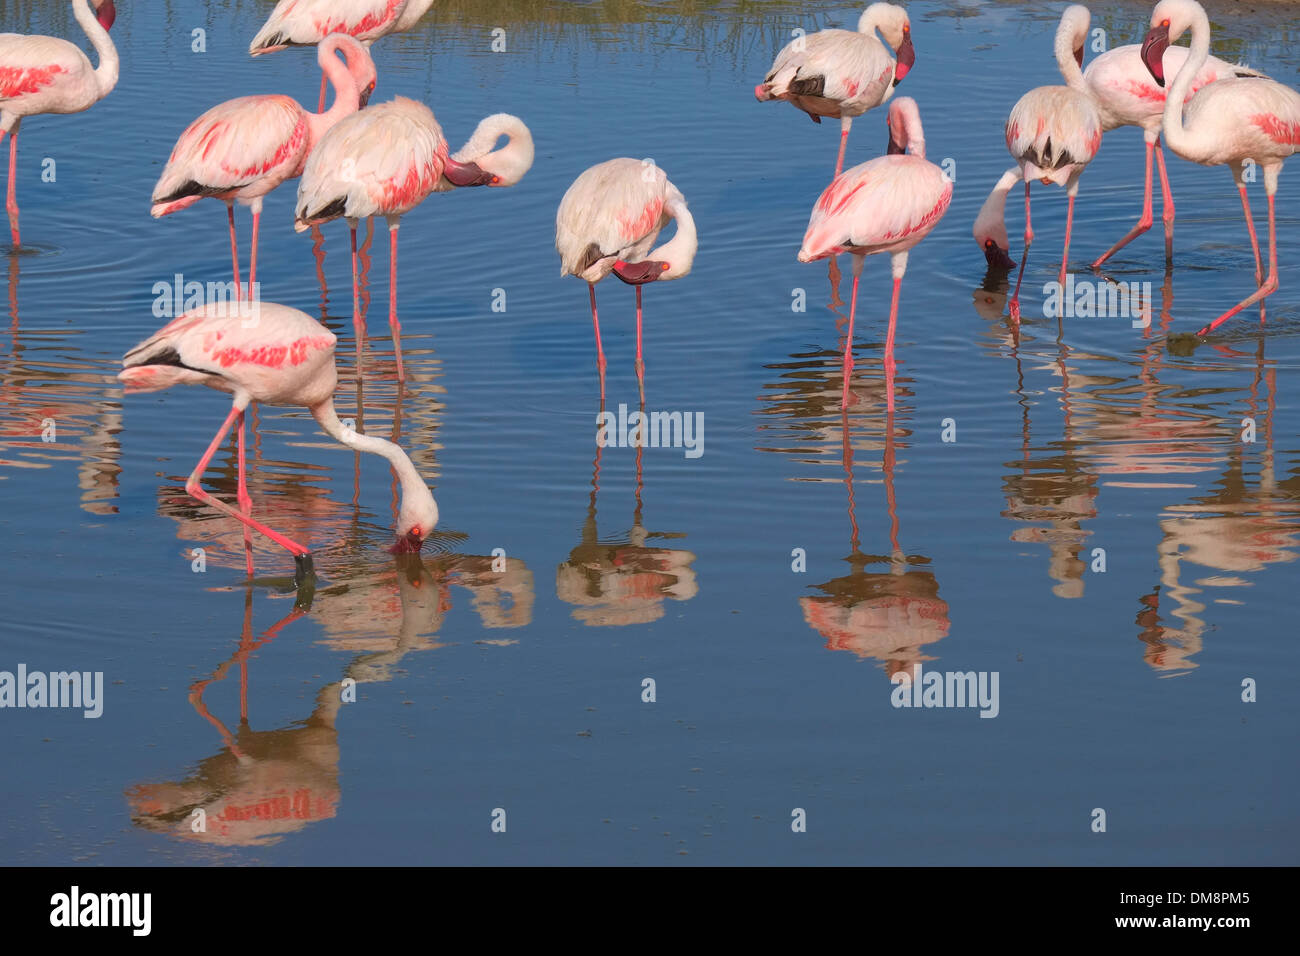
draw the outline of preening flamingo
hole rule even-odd
[[[887,381],[892,381],[895,366],[893,353],[900,289],[910,250],[932,231],[949,207],[953,185],[941,168],[925,159],[924,134],[916,102],[911,97],[900,97],[892,102],[888,117],[890,140],[887,156],[875,158],[843,172],[826,188],[815,205],[797,258],[803,263],[847,252],[853,254],[853,287],[844,357],[843,399],[847,403],[850,373],[853,367],[852,346],[858,285],[867,255],[890,253],[893,288],[885,351],[885,373]],[[888,391],[889,408],[893,407],[893,388]]]
[[[1224,78],[1203,88],[1183,107],[1190,89],[1209,57],[1210,28],[1206,12],[1196,0],[1161,0],[1152,13],[1150,30],[1142,46],[1141,56],[1156,83],[1164,87],[1164,55],[1167,47],[1191,29],[1190,51],[1169,90],[1163,115],[1163,131],[1166,143],[1177,156],[1204,165],[1230,165],[1240,195],[1255,258],[1258,290],[1198,331],[1202,337],[1232,316],[1278,290],[1274,198],[1283,161],[1300,150],[1300,93],[1265,77]],[[1257,164],[1264,172],[1269,221],[1269,269],[1267,279],[1263,279],[1261,257],[1246,190],[1245,163]]]
[[[1018,166],[1005,172],[984,202],[972,230],[991,267],[1009,268],[1014,265],[1008,254],[1009,246],[1005,225],[1006,195],[1019,179],[1025,182],[1025,215],[1024,248],[1015,290],[1008,306],[1012,319],[1019,319],[1019,292],[1033,235],[1030,208],[1030,185],[1033,180],[1065,186],[1069,198],[1063,255],[1058,281],[1064,284],[1079,176],[1100,148],[1103,127],[1099,113],[1080,68],[1086,35],[1074,36],[1070,30],[1058,27],[1055,40],[1056,60],[1069,85],[1031,88],[1014,106],[1005,125],[1005,142]]]
[[[644,404],[644,364],[642,350],[642,285],[651,281],[678,279],[690,273],[698,246],[696,227],[683,195],[668,179],[666,173],[650,160],[617,158],[590,167],[577,177],[561,199],[556,218],[556,248],[561,257],[561,275],[575,275],[588,283],[597,350],[602,406],[604,401],[606,360],[602,348],[594,285],[612,272],[621,280],[636,287],[637,354],[636,363],[641,399]],[[671,218],[678,224],[673,239],[651,250],[660,232]]]
[[[900,5],[880,2],[871,4],[861,15],[857,31],[831,29],[797,37],[779,52],[763,82],[754,87],[758,101],[784,99],[807,113],[816,124],[823,116],[841,119],[841,134],[835,176],[842,170],[848,134],[854,118],[886,102],[915,62],[908,15]],[[884,44],[876,36],[877,30],[884,39]]]
[[[404,451],[394,443],[374,436],[361,435],[339,422],[332,399],[336,386],[335,335],[302,311],[263,301],[253,321],[230,314],[226,303],[212,304],[181,316],[126,354],[119,377],[129,393],[158,391],[179,384],[198,384],[234,394],[231,411],[187,481],[186,489],[194,498],[227,514],[286,548],[295,557],[299,585],[314,573],[310,550],[252,518],[246,487],[243,438],[245,409],[253,400],[264,404],[305,406],[327,434],[349,448],[378,454],[389,460],[402,488],[394,551],[417,551],[438,522],[438,509],[432,494]],[[239,427],[238,510],[203,490],[199,479],[234,424]]]
[[[441,128],[428,106],[401,96],[347,118],[332,129],[311,154],[299,186],[295,229],[299,231],[343,217],[350,227],[353,269],[354,321],[360,350],[362,338],[357,271],[356,227],[359,219],[379,215],[386,218],[390,239],[389,315],[399,380],[404,378],[396,303],[397,243],[401,217],[433,192],[471,186],[513,186],[530,169],[535,151],[529,130],[519,118],[503,113],[483,118],[468,142],[451,157]],[[507,145],[493,149],[501,136],[508,137]]]
[[[335,87],[336,99],[328,112],[313,114],[285,95],[261,95],[236,98],[214,106],[191,123],[180,136],[153,191],[151,214],[158,219],[212,196],[227,204],[234,282],[239,296],[240,274],[234,219],[234,201],[251,206],[253,223],[248,296],[252,298],[256,274],[259,225],[264,196],[286,180],[301,175],[309,154],[330,128],[366,104],[376,84],[376,71],[368,51],[360,42],[344,34],[332,34],[318,46],[318,60],[323,73]],[[346,65],[335,54],[342,51]]]
[[[368,47],[377,39],[388,34],[410,30],[430,8],[434,0],[281,0],[250,44],[249,53],[254,56],[273,52],[295,45],[317,45],[332,33],[343,33],[355,38]],[[327,80],[323,76],[317,112],[324,112]]]
[[[25,116],[36,114],[67,114],[85,111],[108,95],[115,87],[119,74],[119,58],[108,32],[117,16],[113,0],[93,0],[94,13],[88,0],[72,0],[74,17],[94,47],[99,61],[98,67],[92,67],[87,57],[77,46],[63,39],[38,35],[0,34],[0,142],[7,133],[10,137],[7,208],[14,248],[20,247],[19,210],[16,199],[16,149],[20,123]]]
[[[1160,141],[1160,134],[1166,91],[1153,82],[1142,60],[1140,44],[1128,44],[1111,49],[1095,57],[1082,73],[1101,119],[1104,133],[1122,126],[1136,126],[1143,130],[1146,151],[1143,212],[1134,228],[1092,264],[1096,268],[1153,225],[1152,196],[1152,156],[1158,167],[1162,191],[1166,254],[1166,261],[1171,262],[1175,209]],[[1221,78],[1263,76],[1258,71],[1214,57],[1208,57],[1206,63],[1196,74],[1191,86],[1191,93]],[[1087,8],[1076,4],[1065,9],[1059,29],[1069,33],[1080,59],[1090,26],[1090,14]],[[1187,48],[1172,47],[1165,53],[1163,64],[1166,73],[1176,75],[1187,58]],[[1058,44],[1057,57],[1063,52]]]

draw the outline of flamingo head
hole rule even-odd
[[[1184,0],[1161,0],[1154,9],[1150,21],[1151,27],[1141,46],[1140,56],[1158,86],[1164,88],[1166,80],[1163,67],[1163,54],[1170,44],[1176,41],[1190,26],[1190,20]]]
[[[904,20],[900,42],[895,48],[897,60],[895,70],[894,83],[895,87],[900,83],[915,63],[915,53],[910,32],[910,23]]]
[[[449,158],[444,165],[443,176],[455,187],[468,187],[500,184],[500,177],[480,167],[477,163],[471,162],[461,163]]]
[[[925,153],[924,136],[918,108],[914,99],[904,96],[892,100],[888,114],[887,123],[889,138],[887,154],[905,154],[910,150],[912,154],[924,159]]]
[[[999,246],[994,238],[990,237],[984,240],[982,245],[989,269],[1010,270],[1016,267],[1015,261],[1010,257],[1008,249]]]
[[[116,15],[114,0],[99,0],[93,3],[95,10],[95,18],[106,31],[111,29],[115,21]]]
[[[438,508],[432,494],[421,482],[410,494],[404,496],[397,524],[397,541],[388,549],[392,554],[411,554],[418,553],[430,534],[436,526],[439,518]]]
[[[358,92],[358,108],[365,108],[374,92],[377,82],[377,73],[375,65],[366,45],[348,34],[334,33],[325,38],[321,45],[322,50],[331,55],[335,51],[342,52],[350,79],[355,85]]]
[[[915,55],[910,32],[910,20],[905,9],[893,3],[877,2],[868,6],[859,19],[858,32],[871,35],[878,30],[891,49],[895,52],[896,62],[894,85],[902,81],[915,62]]]

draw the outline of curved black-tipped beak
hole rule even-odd
[[[619,260],[614,265],[613,272],[619,279],[628,284],[635,285],[642,285],[659,279],[669,267],[669,263],[655,260],[647,260],[636,263],[629,263]]]
[[[372,84],[360,92],[359,97],[359,108],[363,109],[367,107],[374,90],[374,85]]]
[[[988,268],[1008,271],[1016,268],[1016,263],[1009,255],[1007,251],[1000,248],[993,239],[988,239],[984,245],[984,251]]]
[[[1141,46],[1140,57],[1158,86],[1163,88],[1165,84],[1165,77],[1163,67],[1163,55],[1169,44],[1169,29],[1168,24],[1162,24],[1151,28]]]
[[[899,145],[894,138],[891,131],[887,147],[887,155],[905,154],[905,148]]]
[[[389,553],[396,555],[409,554],[416,554],[420,553],[424,539],[412,532],[399,537],[393,545],[388,549]]]
[[[1082,68],[1084,60],[1084,49],[1082,45],[1074,51],[1074,56],[1079,67]]]
[[[102,0],[95,12],[95,18],[106,31],[111,29],[115,21],[116,15],[114,0]]]
[[[895,52],[897,59],[893,85],[898,86],[913,66],[915,62],[915,53],[910,34],[910,30],[904,32],[903,41]]]
[[[500,180],[498,176],[484,170],[475,163],[460,163],[449,158],[444,165],[443,176],[455,187],[467,187],[491,185],[497,184]]]

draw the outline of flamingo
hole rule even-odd
[[[678,279],[690,273],[698,246],[696,226],[682,193],[652,161],[618,157],[593,166],[582,172],[564,194],[557,212],[555,243],[561,258],[561,276],[574,275],[588,283],[597,350],[602,406],[604,401],[606,360],[602,348],[594,285],[612,272],[621,280],[636,287],[637,346],[636,368],[641,396],[644,405],[644,366],[642,350],[642,285],[652,281]],[[652,250],[657,237],[671,218],[678,224],[673,239]]]
[[[63,39],[38,35],[0,34],[0,141],[10,133],[7,208],[14,248],[20,247],[19,212],[16,197],[16,158],[17,138],[22,118],[35,114],[71,114],[85,111],[107,96],[116,85],[119,74],[119,58],[108,32],[117,17],[113,0],[93,0],[94,13],[88,0],[72,0],[74,17],[94,47],[99,61],[98,67],[92,67],[88,58],[78,47]]]
[[[841,119],[841,134],[835,176],[842,171],[847,139],[853,118],[885,103],[916,61],[908,14],[900,5],[878,2],[867,7],[860,17],[857,31],[831,29],[797,37],[779,52],[763,82],[754,87],[758,101],[784,99],[807,113],[816,124],[823,116]],[[878,30],[885,43],[876,38]]]
[[[472,186],[513,186],[533,164],[534,148],[530,131],[520,119],[508,114],[495,114],[482,119],[468,142],[456,154],[448,156],[448,144],[430,108],[420,103],[400,96],[343,120],[324,137],[309,159],[298,190],[295,230],[299,231],[343,217],[351,230],[353,266],[354,322],[361,343],[356,236],[358,219],[384,215],[390,235],[390,266],[389,313],[399,381],[404,379],[396,304],[397,243],[401,217],[433,192]],[[507,146],[493,149],[500,136],[507,136]]]
[[[891,103],[888,116],[890,139],[887,155],[875,158],[843,172],[826,188],[815,205],[797,258],[804,263],[846,252],[853,254],[853,288],[844,358],[843,400],[847,403],[850,373],[853,367],[852,346],[858,285],[867,255],[890,253],[893,282],[892,300],[885,349],[885,380],[892,382],[895,367],[893,351],[901,282],[907,267],[909,251],[933,230],[949,206],[954,185],[941,168],[925,159],[924,134],[916,101],[902,96]],[[893,388],[888,391],[888,407],[893,410]]]
[[[1033,235],[1030,211],[1030,185],[1033,180],[1065,186],[1069,198],[1064,248],[1058,281],[1064,284],[1079,177],[1100,148],[1103,128],[1101,117],[1080,67],[1086,33],[1076,35],[1065,27],[1064,17],[1055,37],[1056,60],[1068,85],[1038,87],[1026,92],[1014,106],[1005,125],[1005,142],[1018,166],[1005,172],[984,202],[972,230],[991,268],[1013,268],[1005,225],[1006,195],[1018,180],[1025,181],[1025,244],[1015,290],[1009,304],[1010,317],[1019,320],[1019,292]]]
[[[1256,291],[1197,332],[1203,337],[1232,316],[1278,290],[1274,198],[1283,161],[1300,150],[1300,93],[1265,77],[1237,77],[1221,80],[1203,88],[1183,106],[1196,78],[1209,58],[1210,28],[1206,12],[1196,0],[1160,0],[1151,15],[1151,28],[1142,44],[1141,56],[1156,84],[1165,86],[1163,56],[1169,45],[1191,29],[1190,51],[1169,89],[1163,114],[1163,132],[1167,145],[1176,155],[1202,165],[1229,165],[1239,191],[1254,254],[1257,286],[1263,277],[1259,245],[1246,193],[1245,164],[1251,162],[1263,168],[1269,215],[1269,274]]]
[[[430,8],[434,0],[280,0],[264,25],[251,42],[249,49],[251,55],[256,56],[277,51],[293,45],[318,45],[331,33],[344,33],[357,39],[367,47],[382,36],[411,29]],[[317,112],[324,112],[326,93],[326,78],[322,78]]]
[[[311,151],[331,127],[366,104],[376,84],[376,70],[368,52],[360,42],[342,33],[329,36],[318,46],[318,60],[323,73],[335,87],[337,98],[328,112],[311,114],[290,97],[275,94],[240,97],[221,103],[194,120],[180,136],[153,190],[151,213],[156,219],[181,210],[211,195],[227,204],[236,297],[240,298],[240,274],[234,219],[234,201],[251,206],[253,222],[248,295],[252,299],[256,274],[258,237],[263,197],[287,180],[301,174]],[[346,66],[335,56],[339,50],[346,56]]]
[[[406,453],[392,441],[360,434],[339,422],[332,399],[337,383],[334,334],[305,313],[287,306],[259,302],[257,320],[253,323],[231,314],[223,302],[186,313],[125,354],[119,377],[127,393],[154,392],[180,384],[197,384],[234,394],[231,410],[187,481],[186,490],[192,497],[225,513],[288,550],[297,564],[296,580],[300,587],[314,575],[310,550],[250,517],[251,502],[247,494],[243,450],[244,411],[253,400],[264,404],[305,406],[327,434],[349,448],[380,455],[389,461],[402,489],[393,553],[417,552],[438,522],[438,509],[433,496]],[[239,428],[238,509],[213,497],[202,488],[200,478],[234,424]]]
[[[1092,264],[1096,268],[1153,225],[1152,198],[1152,156],[1158,167],[1163,199],[1162,217],[1165,230],[1166,261],[1171,262],[1175,209],[1160,141],[1161,124],[1166,91],[1152,82],[1140,55],[1141,44],[1129,44],[1110,49],[1092,60],[1082,74],[1101,119],[1104,133],[1122,126],[1134,126],[1143,129],[1146,151],[1143,212],[1134,228]],[[1191,87],[1192,93],[1221,78],[1263,76],[1258,71],[1214,57],[1208,57],[1206,63],[1196,74]],[[1059,29],[1071,34],[1077,55],[1080,59],[1091,21],[1088,7],[1075,4],[1064,10]],[[1163,65],[1166,71],[1176,74],[1186,60],[1189,51],[1182,47],[1172,47],[1166,52]],[[1062,74],[1069,78],[1063,65]],[[1058,57],[1064,51],[1058,46]]]

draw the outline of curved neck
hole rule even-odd
[[[1185,155],[1188,143],[1186,130],[1183,125],[1183,107],[1195,78],[1208,59],[1210,42],[1210,27],[1204,10],[1198,7],[1193,14],[1189,55],[1180,69],[1166,95],[1162,124],[1166,145],[1177,154]]]
[[[389,461],[399,481],[402,491],[402,509],[418,496],[432,496],[412,462],[400,446],[379,437],[363,435],[345,426],[338,418],[331,398],[320,404],[310,409],[311,414],[327,433],[342,444],[355,450],[380,455]]]
[[[101,25],[90,7],[88,0],[74,0],[74,15],[96,52],[99,61],[94,73],[101,97],[106,96],[115,87],[119,74],[119,57],[108,31]]]
[[[482,169],[500,177],[502,185],[515,185],[530,168],[534,159],[534,143],[530,132],[525,124],[515,116],[502,113],[487,117],[480,121],[472,136],[451,158],[458,163],[475,163]],[[493,148],[502,135],[508,138],[506,145],[497,150]]]
[[[980,209],[974,227],[975,238],[982,244],[985,239],[992,238],[1004,252],[1007,248],[1007,237],[1005,225],[1005,209],[1008,193],[1021,179],[1022,175],[1018,167],[1014,167],[1003,174],[993,188]]]
[[[676,230],[673,238],[649,254],[648,259],[668,262],[669,268],[661,278],[672,279],[685,275],[690,271],[698,246],[697,232],[693,218],[684,200],[674,198],[666,203],[664,209],[675,220]]]
[[[1068,87],[1087,94],[1088,90],[1081,66],[1075,54],[1075,50],[1081,47],[1086,39],[1090,20],[1086,20],[1081,17],[1070,17],[1068,13],[1062,20],[1056,32],[1054,47],[1055,57],[1059,70]]]
[[[318,64],[334,90],[334,103],[323,113],[306,113],[310,130],[313,146],[325,132],[342,119],[358,110],[360,103],[360,92],[348,66],[335,52],[341,48],[334,44],[322,42],[318,47]]]

